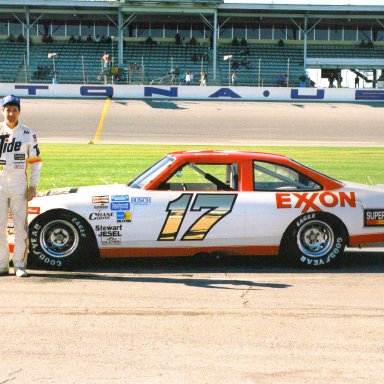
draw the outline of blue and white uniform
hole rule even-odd
[[[36,136],[31,129],[19,123],[14,129],[8,127],[5,123],[1,123],[0,126],[0,270],[8,268],[9,260],[9,248],[7,238],[7,223],[9,209],[13,218],[15,235],[14,242],[13,262],[15,268],[25,268],[27,262],[28,246],[27,217],[27,190],[28,186],[37,187],[39,179],[42,162]],[[29,165],[29,184],[27,171]]]

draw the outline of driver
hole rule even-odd
[[[31,129],[19,123],[20,101],[18,97],[11,95],[2,98],[2,110],[4,122],[0,124],[0,274],[9,274],[9,249],[6,231],[9,209],[13,217],[15,238],[14,243],[13,263],[16,276],[21,277],[29,276],[25,270],[27,260],[28,244],[27,219],[27,201],[32,200],[35,196],[42,164],[36,136]],[[26,169],[29,164],[29,184]]]

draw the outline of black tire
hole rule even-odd
[[[335,264],[343,254],[347,241],[347,236],[345,226],[335,217],[328,214],[317,212],[313,212],[298,217],[288,228],[283,238],[280,248],[281,255],[293,265],[298,266],[316,269],[321,268]]]
[[[71,269],[82,264],[96,255],[96,241],[94,235],[89,226],[83,218],[72,212],[63,210],[56,210],[47,212],[40,215],[29,225],[29,261],[34,265],[51,269],[62,270],[66,270]]]

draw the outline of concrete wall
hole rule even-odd
[[[367,102],[384,101],[384,90],[375,89],[325,88],[295,88],[273,87],[223,87],[209,86],[205,87],[191,86],[153,86],[131,85],[90,85],[28,84],[0,83],[1,95],[13,94],[21,97],[52,98],[104,98],[108,96],[118,99],[142,99],[146,98],[159,99],[202,100],[233,100],[256,101],[287,101],[291,102],[298,101],[335,102]]]

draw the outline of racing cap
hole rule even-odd
[[[13,95],[7,95],[9,96],[5,96],[2,100],[2,108],[6,107],[5,106],[10,104],[15,105],[20,109],[20,99],[17,97]]]

